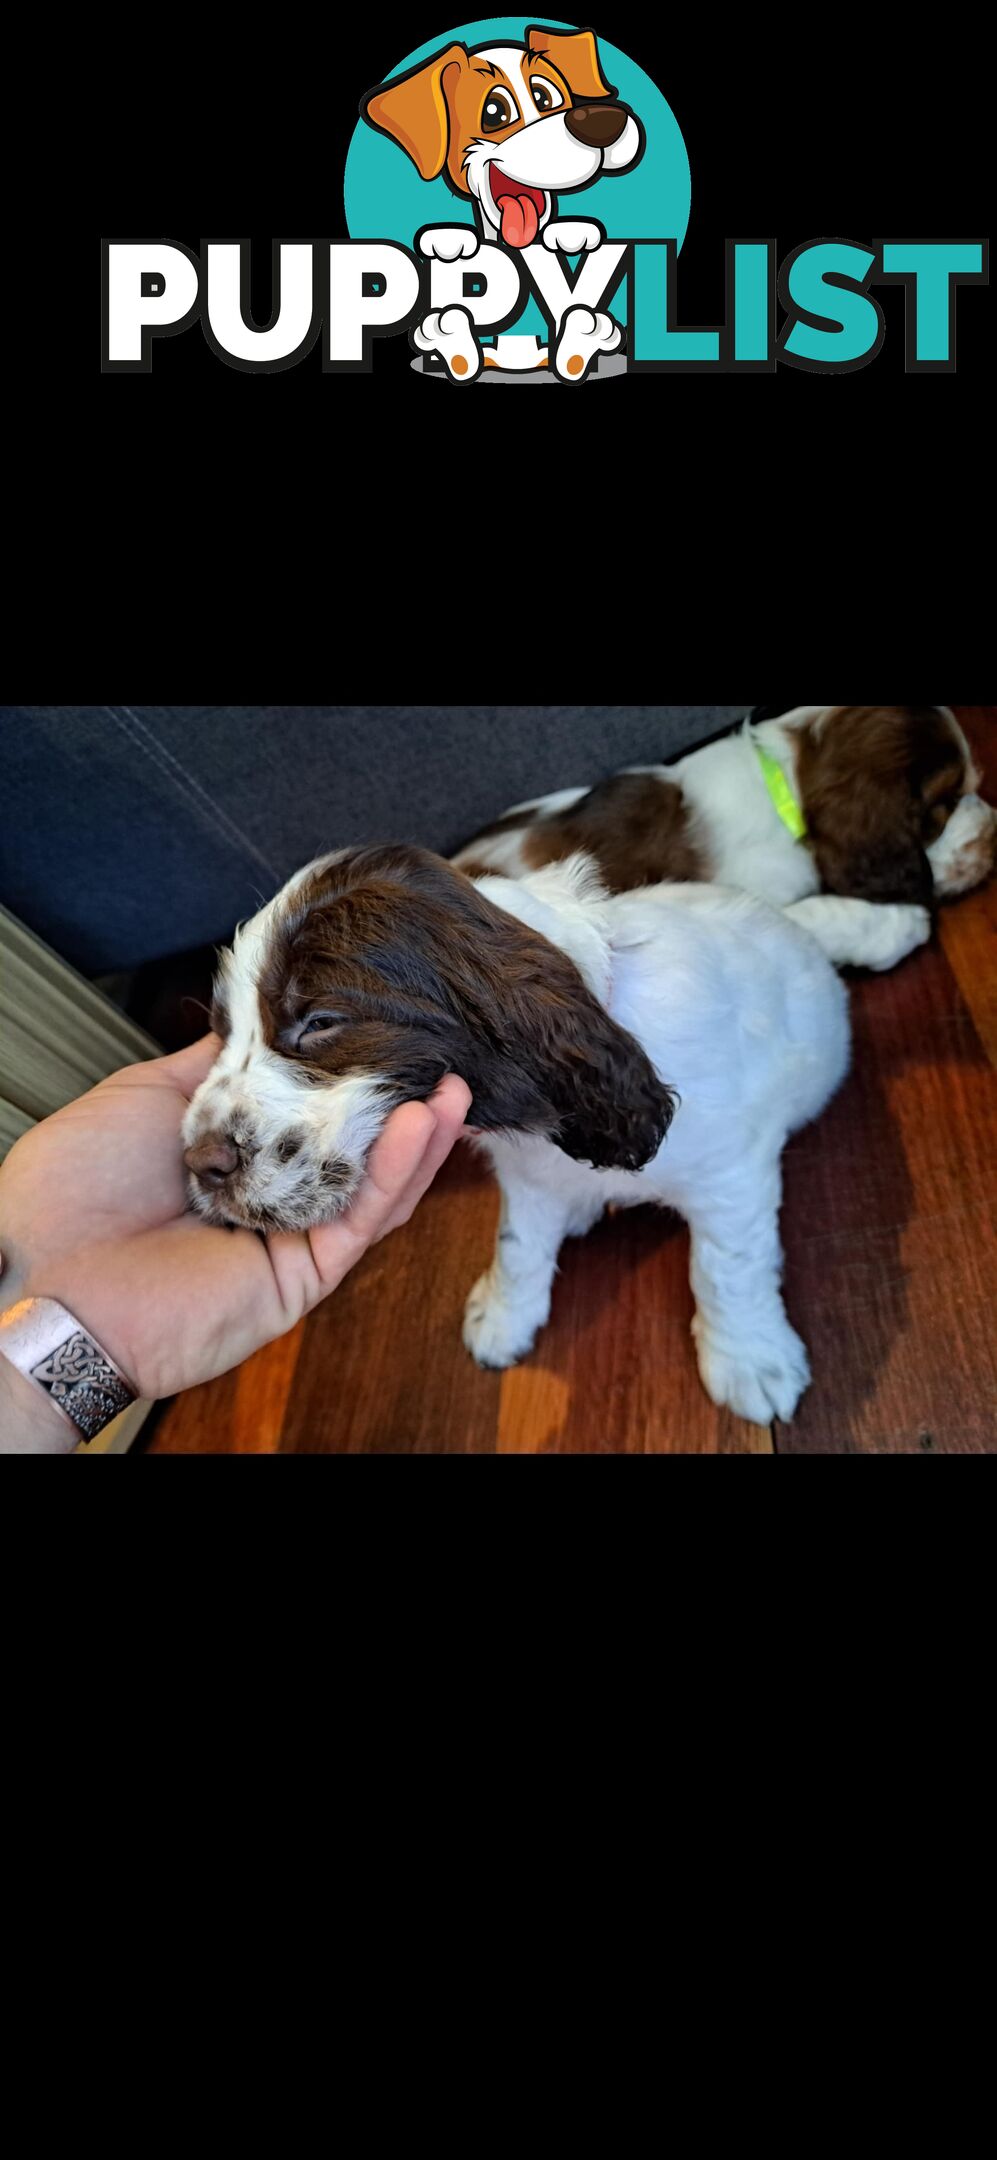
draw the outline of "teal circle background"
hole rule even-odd
[[[604,74],[643,123],[647,140],[643,157],[633,171],[598,178],[591,186],[565,195],[559,208],[565,216],[599,219],[610,237],[675,239],[679,250],[687,231],[691,199],[691,172],[683,136],[669,104],[649,76],[618,47],[598,36]],[[443,178],[423,182],[405,151],[360,118],[351,141],[343,179],[347,230],[351,238],[381,238],[412,246],[415,233],[424,225],[475,224],[471,199],[453,195]],[[401,59],[386,79],[401,74],[455,40],[472,47],[484,43],[521,43],[530,18],[522,16],[487,18],[458,25],[431,38]],[[516,324],[517,330],[545,334],[544,319],[532,298]],[[548,28],[572,29],[577,26],[546,19]]]

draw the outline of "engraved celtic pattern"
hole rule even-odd
[[[80,1330],[32,1370],[32,1377],[44,1388],[75,1423],[85,1438],[93,1438],[123,1409],[134,1399],[126,1384],[89,1337]]]

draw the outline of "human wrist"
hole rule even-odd
[[[52,1402],[42,1389],[16,1368],[0,1350],[0,1452],[53,1454],[71,1452],[81,1437],[69,1420]]]
[[[85,1269],[62,1268],[50,1258],[40,1269],[33,1266],[22,1249],[8,1246],[0,1256],[0,1375],[5,1383],[0,1402],[0,1444],[46,1452],[67,1452],[82,1439],[91,1439],[137,1396],[135,1386],[93,1330]]]
[[[12,1235],[0,1218],[0,1318],[13,1307],[27,1300],[54,1299],[87,1335],[105,1344],[104,1316],[99,1291],[101,1271],[95,1248],[46,1237],[38,1246]],[[120,1363],[119,1345],[106,1344],[110,1356]]]

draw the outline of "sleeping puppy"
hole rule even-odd
[[[618,891],[664,880],[711,880],[740,887],[792,912],[836,963],[888,968],[929,937],[933,902],[965,892],[990,875],[997,852],[997,814],[974,793],[980,779],[963,731],[947,707],[797,708],[779,718],[756,722],[667,766],[629,769],[588,789],[572,789],[517,807],[468,843],[454,859],[459,866],[518,875],[581,850],[592,858],[609,890]]]
[[[464,1341],[480,1363],[504,1367],[524,1355],[547,1316],[560,1242],[592,1226],[607,1206],[657,1202],[679,1209],[691,1226],[695,1346],[706,1391],[748,1419],[789,1418],[808,1379],[807,1354],[782,1309],[779,1227],[781,1152],[787,1135],[822,1109],[849,1062],[846,992],[816,943],[782,915],[747,895],[702,885],[665,886],[609,897],[588,858],[577,856],[522,878],[469,879],[437,856],[392,844],[333,854],[306,867],[239,933],[220,965],[213,1018],[224,1045],[183,1126],[192,1206],[208,1221],[266,1230],[306,1229],[339,1213],[355,1195],[371,1145],[397,1103],[427,1097],[450,1069],[472,1087],[471,1122],[502,1186],[502,1219],[493,1262],[467,1300]]]

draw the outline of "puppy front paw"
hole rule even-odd
[[[479,1364],[485,1367],[503,1369],[516,1363],[529,1352],[538,1329],[547,1313],[530,1313],[517,1308],[496,1288],[492,1272],[488,1269],[472,1288],[466,1303],[463,1330],[463,1344]]]
[[[786,1320],[767,1329],[759,1342],[741,1344],[715,1335],[698,1312],[692,1322],[701,1379],[709,1396],[717,1404],[750,1421],[767,1426],[774,1417],[784,1421],[790,1420],[811,1378],[806,1347]]]
[[[477,252],[479,245],[479,235],[469,226],[458,225],[449,227],[423,229],[418,235],[417,244],[420,253],[428,259],[437,259],[448,262],[471,257]]]
[[[863,964],[875,971],[882,972],[891,969],[930,939],[932,928],[931,914],[926,907],[909,904],[885,904],[875,909],[876,919],[874,933],[869,940],[868,951],[863,953]]]

